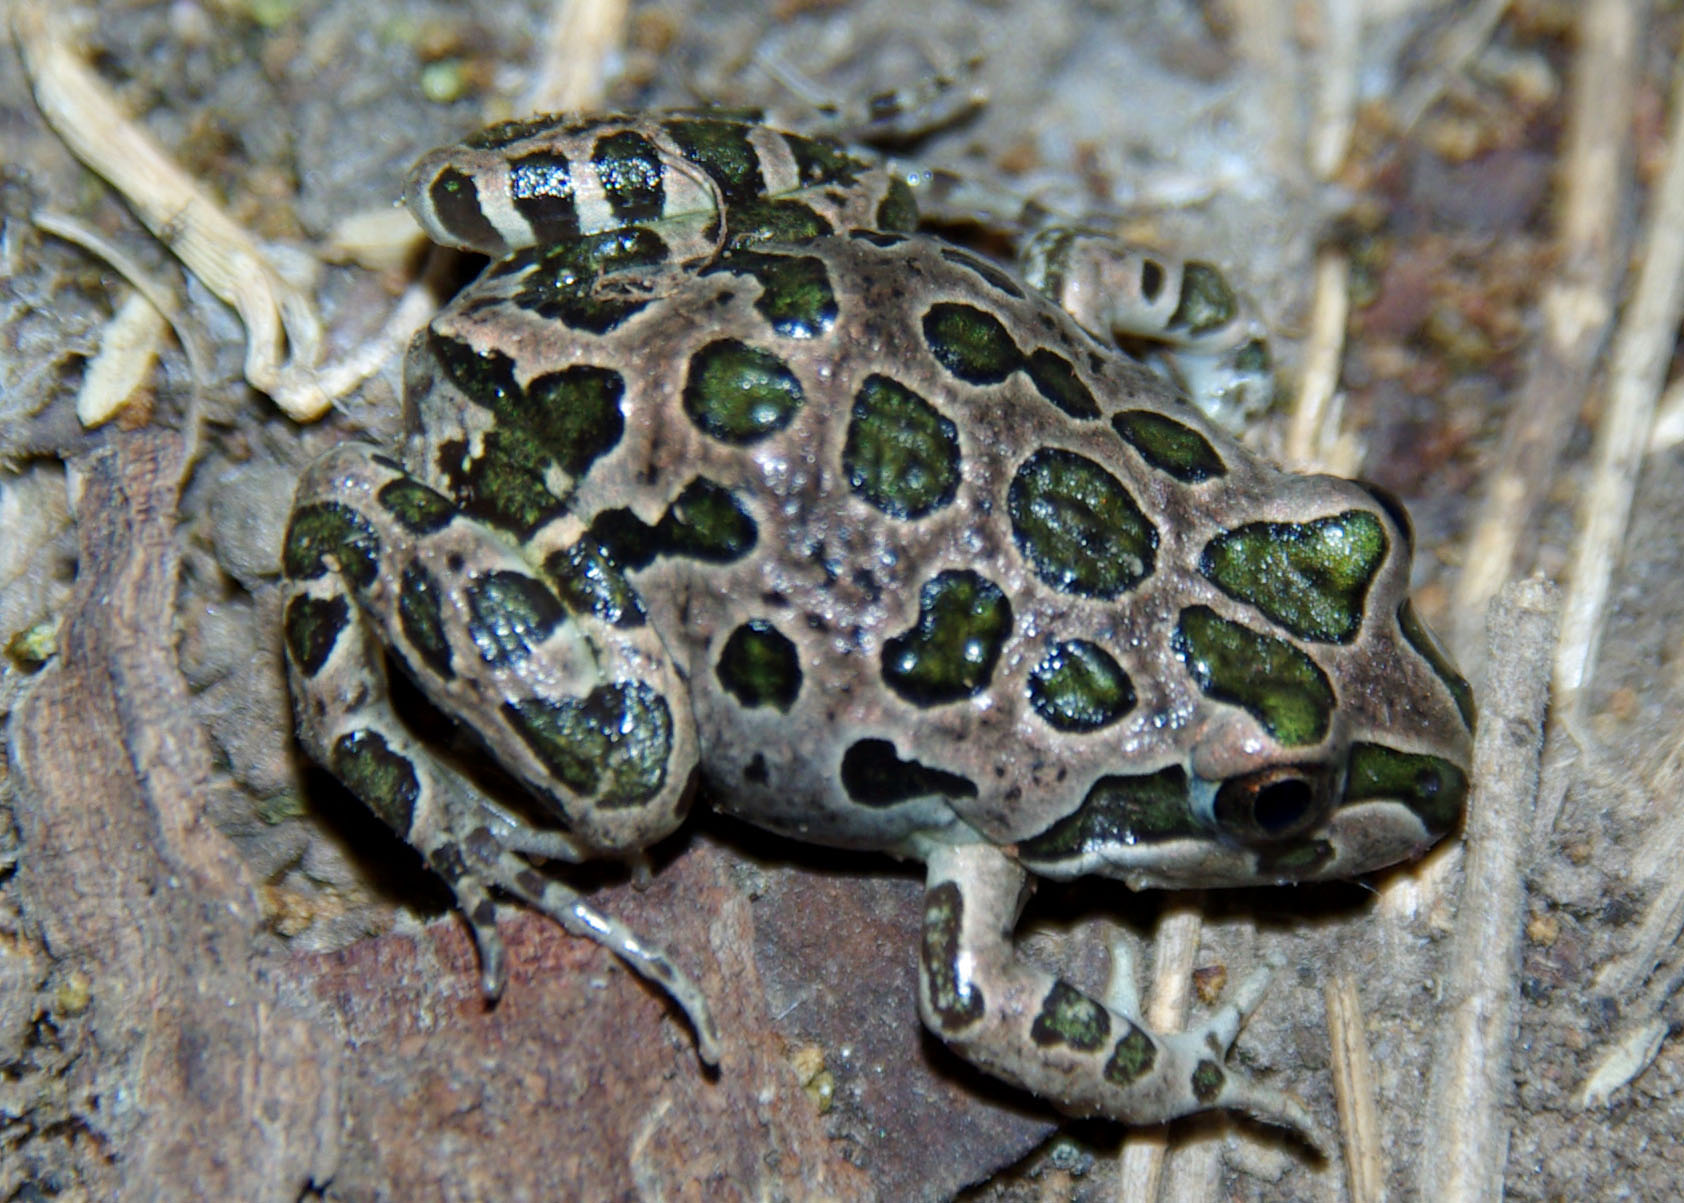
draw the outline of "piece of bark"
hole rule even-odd
[[[752,908],[731,878],[731,856],[699,842],[658,872],[647,890],[622,886],[593,891],[591,903],[662,945],[699,982],[721,1030],[722,1058],[717,1073],[702,1070],[689,1029],[665,997],[592,942],[568,936],[549,919],[527,911],[501,922],[511,977],[500,1001],[489,1007],[480,996],[478,964],[464,925],[453,915],[419,933],[363,941],[339,952],[298,957],[294,969],[343,1018],[355,1054],[347,1071],[349,1130],[334,1197],[352,1202],[432,1198],[577,1200],[821,1198],[842,1201],[879,1198],[868,1175],[849,1163],[789,1064],[789,1042],[769,1023],[756,960]]]
[[[79,572],[57,659],[44,670],[10,720],[10,757],[15,774],[14,814],[21,844],[15,884],[23,917],[37,931],[60,982],[75,974],[90,984],[87,1006],[58,1030],[73,1052],[57,1088],[71,1128],[89,1138],[20,1153],[74,1178],[89,1197],[117,1200],[208,1198],[289,1201],[331,1173],[339,1134],[339,1040],[280,997],[262,971],[261,914],[249,875],[222,835],[202,819],[213,778],[209,747],[191,718],[173,640],[178,557],[175,528],[182,450],[175,435],[120,435],[80,463]]]

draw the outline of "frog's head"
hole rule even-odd
[[[1224,528],[1195,549],[1198,588],[1180,604],[1163,660],[1185,672],[1186,710],[1157,717],[1175,732],[1156,771],[1108,774],[1093,782],[1079,808],[1018,848],[1026,867],[1049,876],[1095,873],[1122,878],[1135,888],[1243,885],[1350,877],[1417,856],[1458,824],[1467,795],[1474,715],[1471,692],[1408,600],[1411,530],[1401,505],[1379,488],[1326,478],[1290,478],[1275,515],[1290,517]]]

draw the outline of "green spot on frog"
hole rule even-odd
[[[871,807],[885,807],[932,796],[952,798],[975,798],[978,792],[975,783],[963,776],[899,757],[893,743],[889,740],[869,738],[857,741],[848,748],[842,759],[839,776],[844,789],[852,801]]]
[[[664,128],[686,159],[702,167],[714,181],[727,205],[734,206],[764,193],[765,187],[759,167],[759,157],[749,138],[750,126],[738,122],[702,119],[667,122]]]
[[[556,778],[582,797],[595,797],[597,804],[613,809],[641,805],[660,792],[672,743],[671,715],[664,699],[646,683],[618,683],[596,687],[583,699],[556,700],[538,697],[504,705],[504,713],[514,730]]]
[[[533,463],[529,441],[509,438],[494,430],[481,439],[475,453],[466,440],[453,440],[441,445],[437,469],[450,488],[463,514],[525,539],[563,512],[564,503],[547,488],[541,463]]]
[[[1152,573],[1159,534],[1115,476],[1091,459],[1060,449],[1043,449],[1028,457],[1014,475],[1007,497],[1015,541],[1042,581],[1063,593],[1102,599],[1115,598]]]
[[[425,535],[434,533],[450,523],[456,512],[454,504],[442,494],[408,477],[399,477],[382,486],[376,494],[377,501],[413,535]]]
[[[965,1028],[984,1016],[986,1004],[980,987],[961,971],[958,963],[964,904],[959,886],[951,881],[940,883],[928,890],[925,896],[921,963],[927,1000],[939,1026],[949,1032]]]
[[[1169,330],[1183,330],[1194,336],[1220,327],[1233,320],[1239,308],[1237,298],[1222,274],[1208,264],[1188,261],[1184,268],[1181,293],[1176,310],[1167,324]]]
[[[398,606],[400,626],[406,638],[430,668],[441,677],[448,679],[455,675],[452,665],[452,654],[445,634],[440,591],[436,579],[422,564],[413,561],[404,568],[399,591]]]
[[[760,284],[760,293],[753,305],[779,336],[795,339],[815,339],[827,334],[835,323],[838,311],[837,299],[824,264],[814,256],[760,253],[756,251],[732,251],[724,255],[717,266],[703,273],[724,272],[750,276]]]
[[[932,354],[948,372],[965,382],[982,385],[999,383],[1023,365],[1023,356],[1017,344],[997,317],[975,306],[944,302],[930,306],[922,321],[924,336]]]
[[[758,536],[757,526],[728,488],[700,476],[687,485],[654,526],[647,525],[628,509],[608,511],[598,515],[586,537],[616,565],[627,572],[645,568],[661,555],[683,556],[713,563],[727,563],[741,558],[755,546]]]
[[[520,573],[506,570],[485,573],[464,590],[469,610],[468,632],[485,663],[496,668],[517,665],[528,659],[564,619],[564,611],[558,599],[540,581]]]
[[[1271,362],[1267,344],[1260,340],[1254,339],[1243,346],[1235,355],[1233,361],[1235,370],[1241,373],[1252,375],[1265,375],[1270,371]]]
[[[738,626],[727,639],[714,669],[722,687],[746,707],[770,707],[786,713],[796,700],[802,683],[802,676],[796,646],[768,621],[756,619]]]
[[[1194,1071],[1191,1084],[1194,1095],[1202,1102],[1208,1104],[1213,1103],[1220,1094],[1225,1082],[1225,1075],[1221,1067],[1213,1060],[1201,1059]]]
[[[1101,415],[1101,411],[1091,392],[1082,381],[1069,361],[1049,349],[1041,348],[1030,354],[1025,366],[1025,371],[1037,389],[1045,398],[1068,416],[1081,420],[1098,419]]]
[[[690,360],[682,398],[685,412],[706,434],[723,443],[742,446],[761,440],[788,425],[805,400],[801,385],[784,361],[769,351],[726,338],[705,345]]]
[[[370,809],[400,835],[408,834],[419,789],[414,769],[406,757],[392,751],[384,736],[376,731],[364,729],[341,736],[332,748],[330,769]]]
[[[325,556],[336,560],[339,569],[356,588],[366,589],[376,581],[381,541],[369,521],[351,507],[338,502],[309,502],[294,510],[284,539],[283,568],[286,576],[293,580],[317,579],[331,570]]]
[[[1026,295],[1013,279],[998,267],[967,252],[951,247],[943,247],[940,254],[945,261],[964,268],[979,277],[987,285],[1016,299],[1023,299]]]
[[[1279,846],[1259,848],[1257,864],[1260,873],[1284,879],[1301,879],[1313,876],[1319,868],[1332,860],[1335,849],[1326,839],[1311,839]]]
[[[1407,753],[1372,743],[1358,742],[1351,746],[1345,800],[1347,804],[1382,798],[1399,801],[1417,814],[1430,835],[1436,838],[1452,829],[1460,820],[1469,788],[1467,776],[1459,767],[1437,756]]]
[[[697,477],[681,492],[654,528],[655,542],[663,553],[716,563],[729,563],[741,558],[755,546],[758,535],[756,525],[730,489],[706,478]]]
[[[1136,703],[1136,694],[1126,672],[1102,647],[1082,639],[1057,643],[1030,673],[1027,689],[1032,707],[1053,728],[1069,732],[1092,732],[1122,718]]]
[[[348,602],[341,596],[320,599],[298,593],[286,606],[283,622],[287,650],[298,671],[307,679],[315,676],[329,658],[339,636],[349,624],[350,612]]]
[[[879,203],[876,214],[876,225],[878,229],[886,231],[911,232],[917,228],[919,218],[916,202],[910,187],[902,177],[897,175],[889,182],[884,197]]]
[[[644,136],[633,131],[625,130],[598,138],[593,148],[592,160],[610,207],[618,219],[626,223],[654,220],[663,216],[665,195],[664,174],[659,152]]]
[[[512,302],[542,318],[557,321],[574,329],[604,336],[650,306],[650,300],[637,294],[637,270],[659,268],[669,260],[670,250],[656,231],[635,225],[562,241],[528,252],[518,253],[488,269],[488,277],[524,272]]]
[[[1185,483],[1195,484],[1226,474],[1226,468],[1220,456],[1204,436],[1184,423],[1154,411],[1137,409],[1116,413],[1112,419],[1113,429],[1152,466]]]
[[[1351,510],[1305,523],[1252,523],[1213,537],[1200,556],[1200,571],[1228,595],[1253,606],[1297,636],[1311,641],[1347,643],[1360,631],[1367,592],[1386,555],[1389,546],[1381,521],[1366,511]]]
[[[1206,606],[1184,608],[1170,644],[1207,697],[1240,706],[1259,720],[1272,737],[1285,746],[1317,744],[1326,736],[1335,702],[1331,682],[1311,657],[1291,644],[1222,618]]]
[[[1012,630],[1012,606],[996,584],[971,571],[946,571],[925,583],[920,591],[918,620],[908,632],[886,640],[882,653],[882,672],[887,685],[903,698],[917,706],[933,706],[973,696],[987,687],[1001,649]]]
[[[515,415],[498,414],[500,428],[513,427],[529,437],[550,460],[574,477],[583,475],[594,461],[617,445],[625,429],[621,405],[626,381],[616,370],[588,365],[578,365],[534,377],[526,387],[523,410]]]
[[[458,451],[439,465],[466,512],[524,537],[560,513],[561,502],[549,488],[552,468],[576,478],[620,442],[625,427],[621,404],[625,388],[624,377],[611,369],[579,364],[535,377],[524,387],[517,381],[513,359],[496,350],[478,352],[465,342],[434,331],[429,338],[435,358],[462,396],[493,414],[496,426],[482,438],[474,456],[466,443],[449,444]]]
[[[553,150],[541,149],[513,159],[508,164],[508,189],[513,206],[531,228],[534,241],[540,245],[577,237],[579,233],[579,220],[571,165],[565,156]]]
[[[919,519],[953,501],[961,475],[958,428],[919,395],[885,375],[873,374],[864,381],[855,398],[841,461],[852,489],[875,507],[894,518]]]
[[[796,165],[799,178],[803,187],[827,185],[850,186],[857,182],[860,175],[869,170],[869,165],[845,150],[835,142],[825,139],[788,135],[785,140]]]
[[[1177,765],[1153,773],[1135,776],[1107,775],[1095,782],[1078,808],[1037,836],[1020,843],[1019,853],[1026,862],[1061,862],[1110,847],[1128,847],[1171,840],[1204,838],[1205,832],[1194,820],[1189,802],[1186,773]]]
[[[454,245],[495,255],[506,252],[508,246],[502,236],[485,216],[481,205],[477,187],[473,179],[454,167],[447,167],[438,172],[428,187],[428,203],[440,226],[453,240]]]
[[[1474,730],[1477,715],[1472,691],[1466,679],[1459,674],[1433,632],[1417,615],[1410,599],[1406,598],[1398,607],[1397,616],[1401,632],[1409,643],[1423,658],[1451,695],[1463,723],[1470,733]]]
[[[572,613],[587,613],[614,626],[626,628],[641,626],[646,622],[646,610],[642,600],[621,569],[594,538],[587,535],[569,548],[553,553],[545,560],[545,570],[564,604]]]
[[[1105,1079],[1116,1086],[1127,1087],[1151,1072],[1156,1059],[1156,1046],[1147,1033],[1131,1022],[1128,1026],[1129,1030],[1118,1040],[1102,1072]]]
[[[547,133],[557,128],[559,123],[554,115],[544,115],[537,117],[496,122],[463,139],[462,146],[476,150],[499,150],[537,134]]]
[[[1037,1045],[1046,1046],[1062,1044],[1083,1052],[1095,1051],[1103,1046],[1109,1037],[1110,1021],[1105,1009],[1069,984],[1059,979],[1051,988],[1031,1028],[1030,1037]]]
[[[732,250],[769,242],[795,244],[835,233],[831,223],[805,202],[792,199],[767,199],[749,201],[734,206],[728,211],[727,244]]]

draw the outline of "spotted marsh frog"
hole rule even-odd
[[[1308,1130],[1304,1108],[1223,1063],[1255,988],[1189,1033],[1149,1032],[1125,988],[1102,1002],[1015,957],[1010,936],[1029,878],[1102,874],[1135,888],[1239,885],[1349,877],[1416,855],[1456,824],[1465,799],[1473,714],[1467,687],[1410,608],[1408,520],[1388,496],[1348,480],[1287,474],[1255,458],[1108,339],[1132,323],[1195,346],[1234,320],[1214,272],[1128,253],[1091,234],[1049,229],[1033,240],[1022,278],[916,229],[915,205],[903,181],[832,143],[779,132],[739,114],[673,113],[505,124],[422,160],[411,177],[408,203],[436,240],[489,253],[494,262],[416,338],[405,367],[406,441],[392,450],[340,445],[303,476],[286,540],[285,638],[303,744],[449,881],[478,939],[488,996],[505,980],[490,889],[504,890],[614,950],[683,1005],[711,1062],[718,1040],[702,996],[671,961],[527,859],[635,858],[679,824],[698,783],[721,809],[798,840],[918,858],[928,866],[919,977],[923,1021],[964,1057],[1070,1111],[1142,1123],[1225,1106]],[[542,823],[478,790],[393,715],[385,674],[388,657],[535,796]]]

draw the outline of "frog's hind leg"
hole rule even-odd
[[[906,145],[954,125],[975,113],[988,99],[982,83],[983,58],[975,56],[932,69],[921,78],[911,80],[904,86],[860,97],[836,98],[825,95],[820,88],[777,53],[761,50],[754,55],[755,63],[807,107],[806,119],[795,123],[805,133],[878,148]]]
[[[1096,335],[1139,350],[1187,389],[1192,401],[1217,423],[1236,433],[1272,404],[1274,384],[1264,325],[1215,266],[1134,247],[1102,232],[1048,224],[1031,236],[1020,252],[1020,265],[1027,281]]]
[[[1025,871],[996,846],[975,844],[929,849],[920,974],[920,1009],[926,1025],[966,1059],[1049,1100],[1069,1114],[1103,1116],[1134,1124],[1155,1123],[1206,1110],[1232,1108],[1300,1133],[1313,1147],[1326,1147],[1319,1128],[1299,1101],[1247,1079],[1224,1063],[1246,1014],[1261,997],[1263,980],[1251,978],[1232,1001],[1196,1030],[1178,1033],[1150,1032],[1134,1008],[1132,989],[1112,989],[1105,1004],[1014,956],[1010,933],[1024,895]]]
[[[472,789],[453,771],[441,765],[416,741],[392,706],[384,658],[379,646],[354,618],[355,610],[346,597],[341,574],[337,572],[294,584],[285,611],[285,632],[298,732],[308,752],[419,853],[450,886],[474,936],[481,963],[481,989],[488,1000],[501,996],[506,980],[506,955],[496,928],[496,908],[479,877],[470,871],[462,850],[471,827],[463,821],[479,811]]]
[[[658,951],[514,854],[572,861],[601,857],[631,858],[677,825],[689,802],[696,739],[681,681],[656,638],[642,627],[624,633],[588,613],[573,613],[512,548],[373,449],[352,445],[332,451],[304,474],[285,542],[284,636],[300,737],[307,750],[413,847],[450,885],[480,947],[483,992],[494,999],[504,987],[505,961],[489,890],[500,887],[622,956],[632,968],[670,993],[691,1019],[704,1060],[716,1061],[717,1033],[700,991]],[[441,711],[459,719],[530,789],[556,824],[542,826],[493,800],[418,741],[391,703],[386,648]]]

